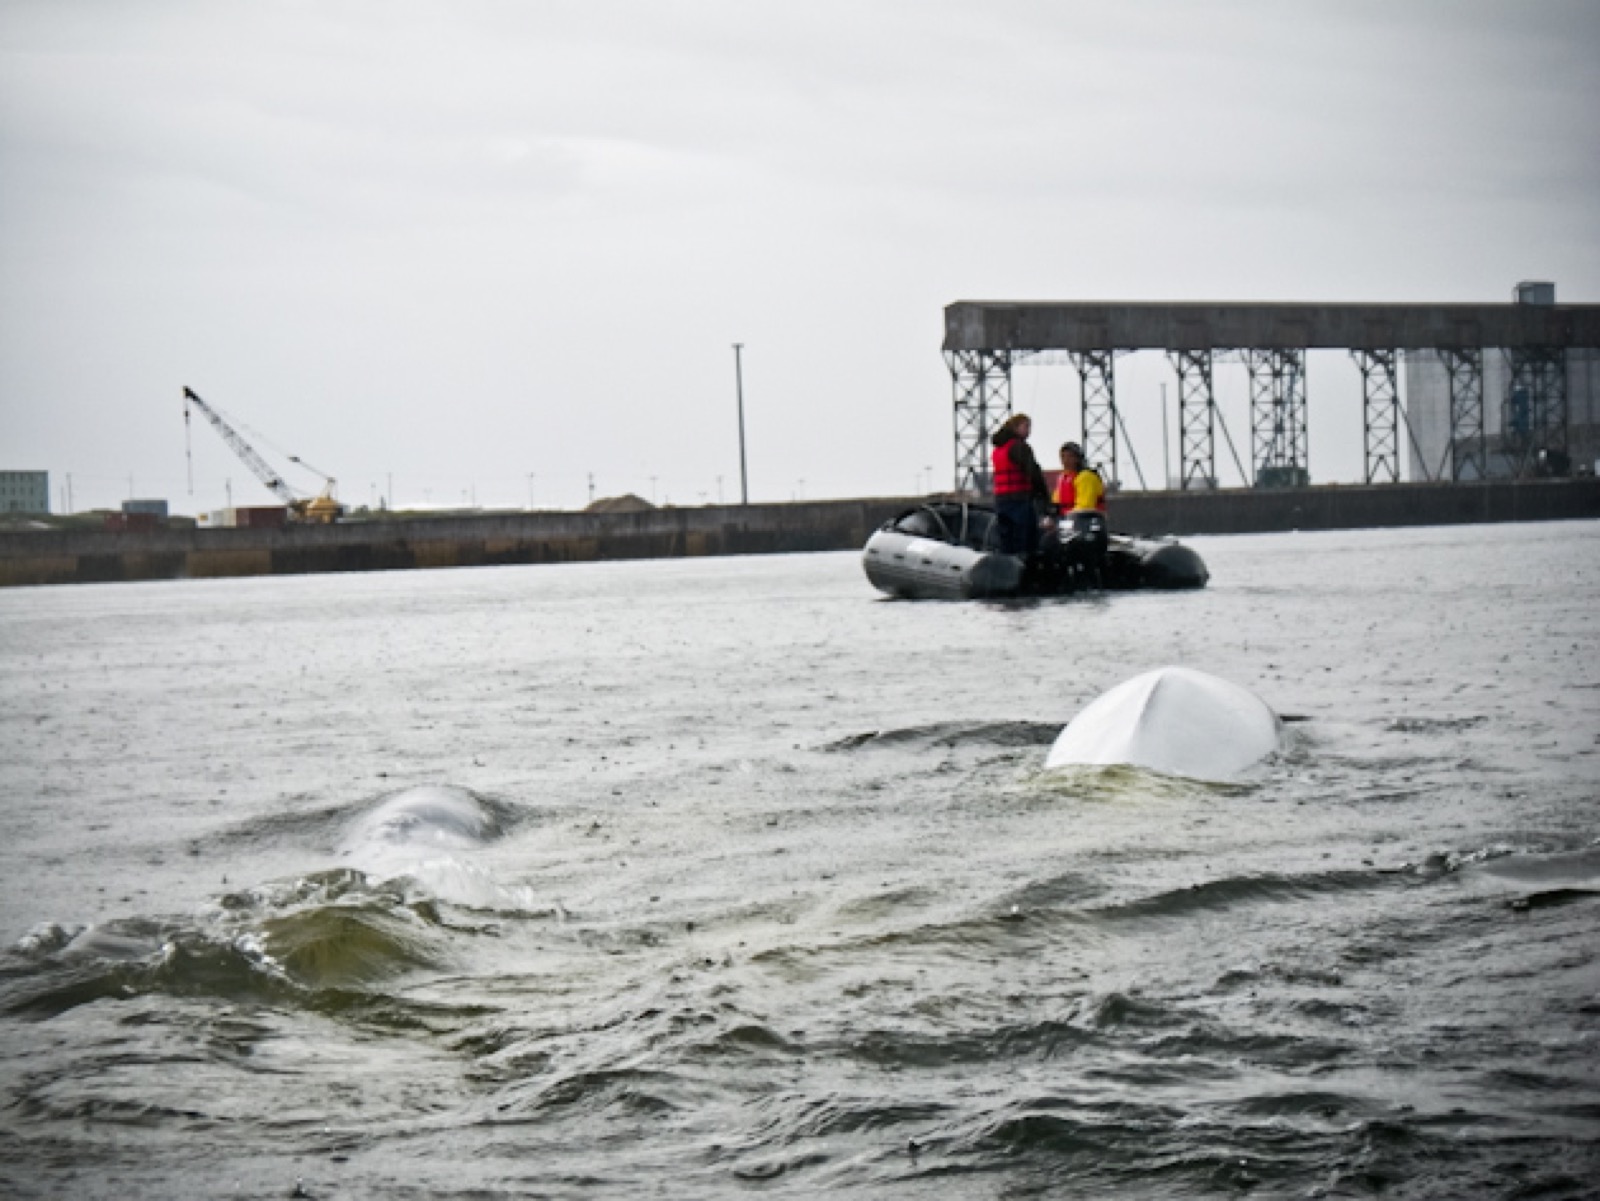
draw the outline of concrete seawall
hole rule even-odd
[[[365,571],[604,560],[823,551],[861,546],[872,530],[910,503],[889,498],[792,504],[659,509],[630,513],[527,513],[288,526],[278,529],[231,529],[165,528],[140,532],[89,530],[0,531],[0,586],[134,580]]]
[[[1212,534],[1562,520],[1600,518],[1600,478],[1563,480],[1502,481],[1483,484],[1400,484],[1369,486],[1325,486],[1286,490],[1136,493],[1111,498],[1111,526],[1118,531],[1179,534]]]
[[[874,528],[911,504],[916,498],[877,498],[785,504],[662,509],[633,513],[521,513],[262,529],[162,529],[140,532],[89,530],[0,530],[0,586],[546,563],[622,559],[808,552],[859,548]],[[1600,479],[1445,485],[1330,486],[1278,491],[1232,490],[1208,493],[1130,493],[1111,498],[1113,529],[1154,534],[1215,534],[1322,529],[1600,518]]]

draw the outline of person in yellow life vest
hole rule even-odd
[[[1065,515],[1080,512],[1096,511],[1103,514],[1106,510],[1104,482],[1096,470],[1086,464],[1081,448],[1076,442],[1067,442],[1059,449],[1062,468],[1054,498],[1058,511]]]
[[[1059,544],[1063,550],[1068,571],[1082,580],[1083,586],[1103,587],[1103,567],[1109,537],[1106,522],[1105,486],[1100,474],[1086,463],[1081,447],[1075,442],[1066,442],[1060,449],[1062,469],[1054,497],[1064,527],[1059,533]]]

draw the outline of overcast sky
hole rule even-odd
[[[0,0],[0,468],[49,469],[57,507],[70,472],[76,509],[162,495],[180,512],[271,500],[210,428],[195,425],[190,494],[181,399],[185,384],[249,427],[263,453],[292,452],[338,477],[344,500],[364,504],[392,489],[396,503],[569,507],[628,491],[681,505],[739,498],[733,342],[742,342],[751,499],[902,494],[952,481],[951,383],[940,354],[943,306],[960,299],[1507,301],[1518,279],[1554,279],[1560,301],[1600,302],[1600,0],[1206,0],[808,0],[571,0]],[[1308,401],[1313,479],[1354,480],[1361,474],[1360,378],[1346,356],[1312,355]],[[1076,373],[1058,365],[1017,370],[1014,390],[1043,450],[1079,430]],[[1148,353],[1119,360],[1119,396],[1146,476],[1160,478],[1162,360]],[[1236,439],[1248,441],[1241,367],[1218,372]]]

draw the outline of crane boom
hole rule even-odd
[[[186,424],[189,419],[188,405],[193,403],[211,423],[229,446],[257,477],[260,481],[287,505],[294,506],[299,498],[261,456],[213,409],[189,388],[184,387]]]

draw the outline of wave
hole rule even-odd
[[[1216,879],[1087,911],[1097,922],[1190,916],[1248,905],[1299,901],[1325,895],[1395,887],[1404,882],[1404,876],[1374,870],[1344,870],[1299,874],[1269,873]]]
[[[1128,889],[1085,873],[1069,873],[1028,882],[944,917],[914,913],[896,923],[894,912],[874,899],[870,908],[856,907],[855,916],[871,920],[871,928],[817,942],[791,942],[751,952],[750,962],[806,975],[837,961],[911,961],[933,954],[949,962],[984,963],[996,955],[1060,953],[1064,948],[1092,948],[1126,936],[1130,926],[1209,919],[1229,910],[1295,904],[1338,896],[1427,886],[1437,875],[1374,868],[1303,873],[1266,873],[1217,879],[1151,893],[1128,895]],[[911,907],[935,894],[912,890],[904,894]]]
[[[1451,864],[1452,870],[1474,868],[1480,874],[1521,883],[1586,890],[1600,889],[1600,847],[1590,846],[1578,850],[1554,852],[1517,851],[1507,847],[1492,847],[1469,855],[1457,857]]]
[[[938,723],[854,734],[823,745],[820,749],[826,752],[843,752],[890,747],[996,747],[1009,748],[1050,746],[1061,731],[1061,724],[1024,721],[1020,720],[976,723]]]
[[[416,970],[441,970],[452,964],[451,936],[432,897],[415,893],[402,881],[375,881],[350,869],[335,869],[283,884],[228,894],[195,924],[136,917],[90,926],[43,925],[22,939],[0,965],[0,1012],[44,1018],[104,997],[123,998],[148,993],[296,1004],[316,1008],[321,993],[373,985]]]
[[[1481,714],[1450,718],[1406,716],[1389,719],[1385,728],[1392,732],[1433,734],[1455,732],[1474,728],[1490,720]]]
[[[296,1000],[297,986],[265,958],[253,939],[209,935],[192,929],[169,928],[151,929],[148,923],[133,921],[88,929],[58,948],[48,948],[48,940],[31,936],[0,964],[0,1013],[23,1018],[46,1019],[101,999],[127,999],[151,992],[277,1003]]]

